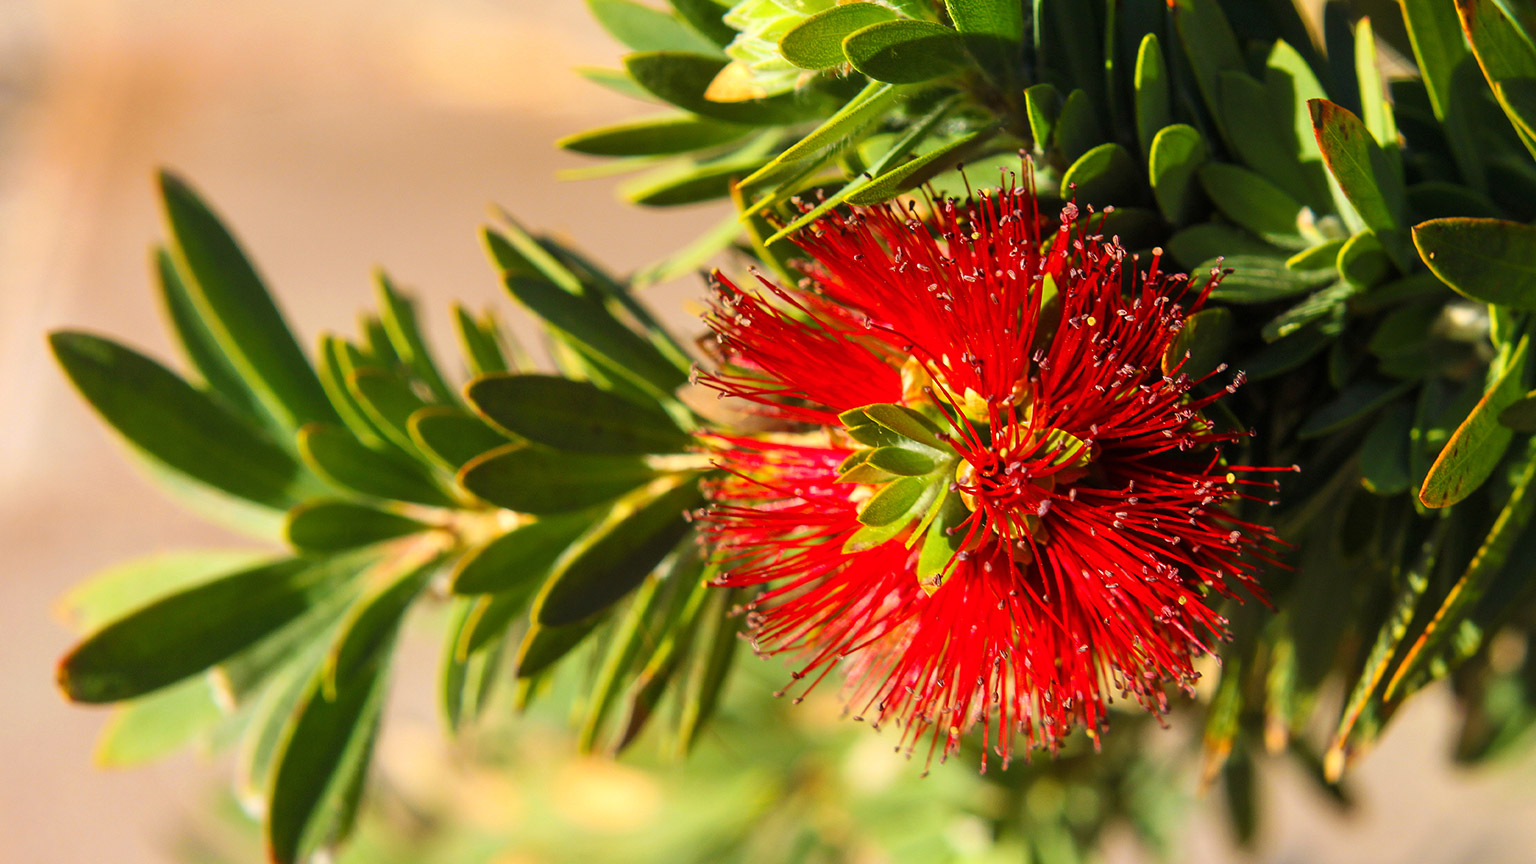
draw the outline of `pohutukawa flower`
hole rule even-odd
[[[1162,713],[1169,683],[1190,690],[1197,676],[1190,663],[1225,633],[1213,602],[1240,587],[1256,594],[1255,570],[1275,538],[1269,529],[1236,518],[1231,503],[1275,486],[1226,463],[1222,447],[1240,437],[1209,422],[1204,409],[1239,386],[1243,375],[1190,379],[1176,347],[1187,316],[1203,304],[1217,276],[1195,289],[1184,276],[1164,274],[1158,253],[1134,264],[1118,242],[1088,235],[1070,204],[1052,232],[1041,216],[1031,184],[1012,184],[969,203],[937,202],[926,222],[890,205],[828,216],[796,240],[812,259],[798,288],[764,280],[750,291],[717,276],[708,322],[719,340],[720,369],[699,379],[721,394],[748,400],[775,431],[704,439],[722,468],[705,526],[723,568],[719,584],[760,589],[747,611],[750,634],[759,652],[790,654],[806,690],[842,666],[848,709],[859,718],[903,727],[899,747],[947,758],[973,726],[982,725],[982,769],[989,746],[1006,764],[1017,746],[1053,748],[1077,726],[1096,741],[1115,692]]]

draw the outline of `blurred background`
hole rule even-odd
[[[584,82],[571,67],[616,65],[620,50],[573,0],[0,0],[0,405],[0,681],[0,862],[183,861],[188,839],[207,823],[228,766],[191,754],[127,773],[98,770],[90,756],[103,713],[66,706],[52,686],[52,665],[71,640],[50,609],[67,587],[119,560],[183,546],[231,544],[233,538],[181,512],[139,475],[50,363],[43,333],[59,326],[104,330],[161,358],[171,351],[147,274],[148,247],[160,235],[151,178],[166,165],[191,178],[233,223],[306,340],[329,328],[351,331],[358,311],[371,303],[370,269],[380,264],[416,292],[440,337],[450,299],[497,307],[514,320],[474,236],[491,203],[505,206],[527,224],[563,233],[617,271],[632,270],[676,248],[720,218],[709,207],[645,212],[617,203],[611,180],[560,181],[555,174],[584,164],[551,144],[560,135],[652,110]],[[1295,770],[1278,769],[1265,791],[1257,859],[1276,862],[1536,861],[1536,759],[1473,774],[1449,767],[1443,693],[1417,699],[1351,779],[1357,804],[1348,816],[1327,805]],[[591,833],[621,839],[669,811],[656,803],[683,773],[557,759],[566,743],[547,730],[530,739],[543,785],[562,795],[547,820],[523,804],[533,786],[481,767],[463,776],[432,711],[430,644],[398,684],[379,766],[391,783],[455,783],[503,839],[465,860],[540,861],[536,843],[507,842],[505,837]],[[1227,836],[1219,800],[1198,801],[1177,840],[1181,861],[1225,861],[1239,854]],[[918,784],[917,771],[882,746],[857,754],[857,766],[888,783]],[[701,287],[686,280],[654,288],[656,303],[686,332],[685,301]],[[1112,861],[1140,860],[1129,840],[1109,844]],[[216,860],[260,861],[254,841]]]

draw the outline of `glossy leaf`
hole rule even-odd
[[[435,482],[430,473],[418,463],[391,458],[360,443],[350,433],[339,427],[323,424],[314,424],[301,429],[299,437],[300,453],[315,471],[341,487],[365,495],[383,499],[409,502],[438,507],[453,507],[456,501]]]
[[[633,0],[586,0],[588,8],[593,17],[612,36],[631,50],[640,51],[691,51],[707,54],[719,52],[719,46],[702,34],[674,16]]]
[[[692,442],[665,413],[629,401],[585,382],[547,375],[502,375],[479,378],[465,389],[470,402],[487,420],[513,435],[555,449],[572,452],[620,454],[673,453],[683,452]]]
[[[365,561],[354,555],[315,561],[289,559],[240,571],[162,598],[106,625],[74,648],[59,665],[58,680],[66,695],[74,701],[96,703],[120,701],[150,693],[196,674],[233,655],[306,611],[310,606],[353,576]]]
[[[1186,220],[1198,201],[1195,182],[1198,169],[1207,159],[1207,149],[1203,138],[1197,130],[1185,124],[1164,126],[1151,140],[1148,164],[1149,180],[1159,208],[1169,221],[1178,224]]]
[[[1212,299],[1235,304],[1256,304],[1291,298],[1311,291],[1331,282],[1337,277],[1332,267],[1303,270],[1292,269],[1275,258],[1265,256],[1235,255],[1222,260],[1221,266],[1232,271],[1224,275],[1212,292]],[[1216,265],[1212,261],[1192,270],[1197,274],[1206,272]]]
[[[1510,357],[1501,375],[1493,381],[1483,397],[1456,430],[1431,467],[1419,493],[1420,502],[1429,507],[1447,507],[1464,499],[1482,485],[1493,473],[1513,438],[1514,431],[1498,422],[1499,413],[1525,395],[1524,376],[1528,357],[1529,337],[1522,339]]]
[[[639,457],[601,454],[559,452],[521,444],[510,444],[481,455],[464,466],[458,476],[462,487],[488,502],[518,512],[541,514],[578,510],[611,500],[657,476],[658,472]]]
[[[1433,220],[1413,228],[1413,239],[1424,262],[1442,281],[1463,295],[1478,301],[1527,310],[1536,310],[1536,227],[1495,219],[1450,218]]]
[[[649,342],[623,325],[600,305],[571,294],[544,280],[513,275],[506,278],[506,286],[513,296],[565,337],[612,364],[612,370],[660,396],[668,397],[687,381],[687,373],[665,357]]]
[[[1212,163],[1200,167],[1199,180],[1207,195],[1220,211],[1235,223],[1267,241],[1286,248],[1304,248],[1309,244],[1300,235],[1298,222],[1302,209],[1301,203],[1258,173],[1226,163]]]
[[[251,385],[267,409],[291,430],[311,422],[337,419],[313,370],[257,272],[219,218],[186,183],[168,172],[161,172],[160,186],[166,218],[172,239],[171,252],[204,322],[244,380]]]
[[[1152,161],[1155,138],[1159,132],[1172,123],[1171,96],[1167,70],[1156,34],[1148,33],[1143,38],[1138,50],[1134,76],[1135,116],[1138,143],[1144,159]]]
[[[628,55],[624,60],[625,69],[640,86],[661,99],[699,116],[746,125],[774,125],[801,122],[816,114],[820,100],[801,100],[794,94],[737,102],[717,102],[705,98],[705,92],[727,62],[725,58],[695,53],[672,51],[653,51]]]
[[[354,502],[339,500],[321,500],[309,502],[293,509],[287,515],[285,526],[286,539],[294,547],[305,552],[331,553],[366,546],[423,531],[431,527],[425,523],[393,512]]]
[[[876,23],[896,19],[896,13],[887,7],[872,2],[852,2],[834,6],[812,15],[789,30],[779,40],[779,49],[785,59],[801,68],[815,70],[827,69],[848,62],[842,47],[843,40],[854,32]]]
[[[686,534],[691,510],[703,501],[695,477],[666,479],[624,499],[560,558],[543,590],[535,600],[532,615],[541,626],[563,626],[587,619],[612,605],[640,583]]]
[[[1098,207],[1110,206],[1133,195],[1138,186],[1138,167],[1135,159],[1123,146],[1109,141],[1096,147],[1084,154],[1071,165],[1062,178],[1063,187],[1073,191],[1078,202]]]
[[[349,832],[371,757],[384,700],[387,647],[371,654],[363,665],[339,684],[333,698],[328,697],[318,674],[304,691],[291,722],[276,748],[266,829],[268,855],[275,864],[297,864],[310,858],[315,852],[340,840]]]
[[[113,341],[80,332],[59,331],[48,337],[54,354],[74,385],[101,417],[141,453],[168,469],[215,490],[265,506],[282,510],[321,488],[293,457],[205,393],[198,390],[155,361]]]
[[[444,406],[428,406],[412,414],[407,423],[409,434],[416,447],[433,458],[444,468],[455,473],[475,457],[508,443],[507,437],[497,432],[479,418],[468,415],[461,410]]]
[[[375,275],[377,299],[382,323],[396,355],[411,371],[416,380],[425,385],[437,401],[450,404],[456,401],[456,394],[443,378],[428,348],[417,317],[414,304],[399,291],[381,269]]]
[[[1403,179],[1359,118],[1344,108],[1327,100],[1317,99],[1308,102],[1319,147],[1331,173],[1365,224],[1375,232],[1400,269],[1408,270],[1405,224],[1407,204]]]
[[[963,156],[967,149],[991,137],[993,130],[982,130],[963,135],[911,160],[892,167],[847,196],[848,203],[867,206],[883,202],[920,184],[934,173]]]
[[[462,557],[456,565],[450,584],[453,591],[459,594],[502,593],[521,586],[538,585],[559,557],[573,542],[602,517],[602,512],[585,511],[544,517],[518,525]]]
[[[1014,0],[944,0],[950,20],[961,34],[968,50],[994,82],[1005,89],[1012,89],[1019,73],[1020,51],[1025,29],[1023,4]]]
[[[906,19],[899,19],[872,24],[849,34],[843,41],[843,52],[853,67],[873,79],[893,83],[918,83],[941,77],[961,69],[966,61],[962,39],[954,30],[935,23]]]

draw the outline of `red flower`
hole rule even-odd
[[[712,505],[705,529],[724,568],[719,584],[762,589],[748,610],[750,632],[759,651],[792,654],[812,686],[841,664],[850,711],[878,725],[896,720],[909,755],[927,734],[929,758],[954,752],[968,728],[983,726],[983,770],[988,745],[1007,763],[1016,742],[1053,749],[1077,725],[1096,739],[1115,690],[1157,712],[1166,710],[1165,683],[1193,687],[1191,660],[1224,634],[1225,622],[1211,606],[1239,585],[1255,592],[1253,562],[1274,539],[1270,529],[1236,519],[1226,506],[1249,484],[1224,463],[1221,446],[1240,437],[1207,423],[1202,410],[1241,384],[1241,373],[1206,396],[1177,368],[1165,375],[1160,366],[1189,314],[1202,305],[1216,278],[1193,292],[1184,276],[1163,274],[1156,251],[1142,274],[1126,279],[1123,247],[1072,227],[1078,214],[1070,204],[1042,252],[1042,219],[1031,187],[982,194],[969,206],[943,201],[928,224],[887,205],[827,217],[797,239],[813,260],[799,289],[760,280],[762,291],[746,291],[719,276],[709,322],[721,346],[722,369],[700,380],[723,394],[751,401],[780,431],[706,438],[725,474],[709,488]]]

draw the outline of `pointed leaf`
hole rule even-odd
[[[636,456],[558,452],[520,444],[511,444],[483,454],[465,465],[458,474],[460,484],[478,497],[504,508],[524,513],[541,514],[578,510],[611,500],[657,477],[658,471]]]
[[[630,402],[588,383],[549,375],[506,375],[481,377],[470,384],[465,392],[473,407],[494,424],[512,435],[566,452],[622,454],[675,453],[684,451],[692,442],[664,412]]]
[[[706,54],[719,53],[719,46],[697,31],[672,15],[631,0],[587,0],[588,11],[610,35],[630,49],[637,51],[691,51]]]
[[[301,455],[315,471],[341,487],[372,497],[440,507],[454,507],[456,501],[437,484],[426,468],[418,463],[392,458],[365,446],[343,428],[325,424],[314,424],[300,429],[299,442]]]
[[[1442,281],[1458,292],[1474,300],[1525,310],[1536,310],[1536,227],[1495,219],[1452,218],[1432,220],[1413,228],[1413,239],[1424,262]]]
[[[778,47],[785,60],[804,69],[818,70],[830,68],[848,62],[842,47],[843,40],[852,33],[873,24],[895,19],[897,14],[887,7],[869,2],[850,2],[822,10],[797,24],[780,37]]]
[[[120,701],[153,692],[204,670],[229,657],[293,619],[354,575],[366,560],[350,556],[317,561],[290,559],[243,570],[163,598],[110,623],[75,647],[59,666],[58,679],[67,696],[75,701],[96,703]]]
[[[265,286],[239,245],[208,206],[186,183],[165,171],[159,179],[172,245],[171,251],[202,318],[224,352],[272,414],[292,430],[311,422],[337,420],[314,372]]]
[[[1492,475],[1513,438],[1514,431],[1498,422],[1499,413],[1525,395],[1524,380],[1529,340],[1522,338],[1499,377],[1494,380],[1481,400],[1456,430],[1431,467],[1419,493],[1420,502],[1429,507],[1447,507],[1462,500],[1475,491]]]
[[[48,337],[54,354],[74,385],[100,415],[139,452],[168,469],[214,489],[268,507],[284,509],[321,488],[289,454],[203,392],[197,390],[157,362],[110,340],[79,332],[60,331]]]
[[[393,512],[354,502],[339,500],[318,500],[301,505],[288,512],[285,525],[286,540],[297,549],[310,553],[332,553],[374,544],[426,530],[433,526]]]
[[[495,593],[509,591],[520,586],[536,586],[540,584],[558,558],[584,533],[602,517],[602,512],[584,511],[576,513],[547,516],[519,525],[462,557],[457,564],[450,582],[451,590],[459,594]]]
[[[907,19],[898,19],[873,24],[849,34],[843,41],[843,52],[852,66],[872,79],[894,83],[918,83],[938,78],[959,70],[966,64],[963,40],[954,30],[936,23]]]

